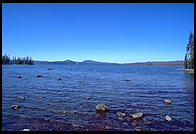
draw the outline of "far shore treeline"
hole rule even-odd
[[[9,56],[6,54],[2,56],[2,64],[21,64],[34,65],[34,61],[31,57],[27,57],[29,56],[23,58],[19,57],[18,58],[14,57],[11,59],[10,56]]]

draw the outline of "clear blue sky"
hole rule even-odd
[[[163,61],[184,60],[185,50],[190,32],[194,32],[194,4],[192,3],[139,3],[84,3],[37,3],[2,3],[2,54],[6,53],[12,56],[30,56],[35,60],[60,61],[68,59],[77,61],[90,60],[121,63],[151,61]]]

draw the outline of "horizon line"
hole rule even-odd
[[[35,60],[33,61],[46,62],[61,62],[69,60],[74,62],[78,62],[91,61],[97,62],[108,63],[115,63],[120,64],[135,63],[141,63],[156,62],[180,62],[181,61],[181,62],[185,60],[163,60],[161,61],[162,60],[154,61],[142,61],[128,62],[111,62],[103,61],[89,60],[76,61],[76,60],[67,59],[65,60],[54,60],[56,61],[52,60],[54,61],[42,60]]]

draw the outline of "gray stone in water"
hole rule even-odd
[[[86,97],[87,100],[92,99],[90,97]]]
[[[169,103],[170,105],[172,101],[168,99],[166,99],[165,98],[164,103],[168,105]]]
[[[23,131],[30,131],[30,129],[23,129]]]
[[[67,114],[67,112],[65,111],[63,111],[62,114]]]
[[[144,118],[143,120],[146,125],[150,125],[151,123],[151,122]]]
[[[142,131],[142,128],[138,127],[136,127],[135,130],[138,131]]]
[[[126,114],[121,112],[117,112],[117,116],[120,118],[122,118],[126,116]]]
[[[126,78],[125,81],[130,81],[130,78]]]
[[[20,76],[20,75],[16,77],[18,78],[23,78]]]
[[[166,114],[165,119],[170,122],[172,119],[172,118],[167,115]]]
[[[97,111],[106,112],[110,109],[104,104],[98,104],[95,108]]]
[[[37,75],[37,78],[42,77],[44,76],[41,75]]]
[[[132,118],[135,119],[139,119],[143,117],[144,115],[144,113],[143,113],[139,112],[141,113],[136,113],[131,115]]]
[[[18,99],[20,100],[24,100],[24,97],[23,96],[19,96]]]
[[[14,110],[18,110],[20,106],[18,105],[13,105],[10,107]]]

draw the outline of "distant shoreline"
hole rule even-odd
[[[125,65],[142,65],[157,66],[184,66],[184,61],[167,61],[165,62],[144,62],[130,63],[125,63]]]
[[[89,64],[98,65],[102,64],[100,65],[135,65],[139,66],[141,65],[156,66],[184,66],[184,61],[162,61],[164,62],[160,61],[156,62],[157,61],[151,62],[143,62],[127,63],[113,63],[105,62],[101,62],[90,60],[86,60],[82,62],[79,62],[70,60],[67,60],[63,61],[49,61],[51,62],[47,61],[34,61],[36,65],[37,64],[66,64],[71,65],[69,64],[74,65],[87,65]]]

